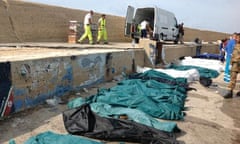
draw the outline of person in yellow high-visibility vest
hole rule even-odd
[[[108,44],[108,40],[106,26],[106,15],[104,14],[103,13],[101,17],[98,21],[98,32],[97,43],[100,43],[100,41],[103,37],[104,43],[104,44]]]
[[[85,32],[84,33],[80,38],[78,41],[80,43],[82,43],[83,39],[84,40],[87,36],[89,40],[89,44],[94,44],[93,41],[92,33],[91,28],[92,21],[92,17],[94,13],[91,9],[89,13],[85,15],[84,22],[84,28]]]

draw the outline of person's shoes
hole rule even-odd
[[[240,92],[239,90],[236,94],[236,97],[240,97]]]
[[[82,44],[82,41],[81,40],[77,40],[77,43]]]
[[[94,45],[96,43],[91,42],[93,43],[89,43],[90,45]]]
[[[100,44],[99,40],[98,42],[97,40],[96,44]]]
[[[233,93],[232,90],[226,90],[222,96],[226,99],[231,98],[233,97]]]
[[[108,44],[108,42],[104,42],[104,44]]]

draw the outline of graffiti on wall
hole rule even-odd
[[[1,68],[0,75],[0,117],[6,116],[15,111],[14,105],[13,102],[13,96],[11,76],[11,67],[9,62],[5,63],[0,63],[0,70]]]
[[[66,93],[72,90],[73,88],[73,70],[72,65],[68,64],[70,63],[64,62],[64,71],[65,71],[61,77],[60,76],[60,81],[55,85],[57,85],[54,94],[55,92],[55,96],[62,96]],[[59,74],[63,72],[61,70],[61,72]]]
[[[73,77],[72,66],[70,62],[70,61],[62,59],[63,58],[55,58],[57,59],[52,59],[33,61],[26,61],[22,64],[20,64],[16,65],[16,70],[18,74],[18,75],[15,76],[15,81],[20,81],[20,83],[16,85],[14,89],[15,97],[16,97],[14,102],[16,106],[17,111],[26,107],[31,107],[43,102],[47,99],[54,96],[61,96],[72,90],[72,85]]]
[[[89,55],[85,57],[82,57],[78,59],[78,64],[81,69],[85,71],[88,75],[88,80],[84,81],[80,86],[86,85],[90,85],[96,82],[101,81],[104,77],[104,72],[105,58],[105,54],[97,54],[99,55],[93,54],[95,55]]]

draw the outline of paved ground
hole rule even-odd
[[[205,88],[197,82],[190,85],[198,90],[196,91],[192,91],[188,93],[188,97],[185,106],[187,107],[185,120],[181,121],[177,121],[178,125],[182,131],[182,132],[177,135],[179,141],[183,144],[240,144],[240,98],[227,99],[223,99],[217,92],[217,87]],[[17,144],[21,144],[30,137],[43,132],[50,130],[59,133],[67,133],[64,127],[61,113],[66,109],[66,105],[58,105],[54,107],[51,107],[45,104],[36,108],[19,113],[5,120],[0,121],[0,128],[1,132],[0,139],[0,143],[7,144],[10,139],[16,139]],[[81,96],[87,96],[93,94],[95,94],[98,88],[103,87],[105,88],[114,86],[117,82],[107,82],[99,85],[92,88],[87,91],[81,91],[79,92]],[[222,74],[216,79],[214,79],[214,84],[223,83],[222,78]],[[70,95],[69,100],[77,96],[74,95]],[[117,142],[110,142],[115,144]]]
[[[205,88],[197,82],[191,84],[191,87],[197,88],[197,91],[189,91],[185,106],[187,107],[185,120],[181,121],[176,121],[182,132],[177,135],[182,144],[240,144],[240,98],[224,99],[219,95],[216,87]],[[18,113],[4,120],[0,120],[0,128],[1,132],[0,137],[0,143],[7,144],[10,139],[16,139],[17,144],[21,144],[30,137],[49,130],[58,133],[67,133],[64,127],[61,113],[66,109],[66,105],[58,105],[54,107],[44,104],[32,109]],[[128,43],[120,45],[115,43],[104,46],[104,49],[100,49],[104,45],[90,45],[68,44],[65,45],[66,49],[62,49],[62,44],[56,43],[49,44],[49,43],[39,45],[28,43],[22,44],[8,44],[0,45],[0,61],[7,61],[22,60],[27,58],[32,59],[45,56],[47,57],[61,55],[62,57],[63,51],[67,55],[82,53],[94,53],[96,50],[105,52],[110,50],[112,51],[121,49],[125,50],[133,47]],[[101,87],[113,87],[117,82],[107,82],[99,85],[85,91],[79,92],[81,96],[88,96],[96,93],[97,89]],[[218,78],[214,79],[214,84],[219,84],[224,85],[222,73]],[[67,97],[70,99],[77,97],[74,94]],[[46,49],[43,47],[51,47],[52,49]]]
[[[192,84],[192,87],[197,88],[197,91],[193,91],[188,94],[188,98],[185,106],[189,109],[186,111],[187,115],[184,121],[178,123],[179,126],[184,132],[180,135],[179,140],[183,140],[187,144],[236,144],[240,143],[240,114],[239,116],[240,108],[240,98],[227,99],[223,99],[218,93],[218,88],[214,87],[206,88],[199,84],[200,83]],[[221,75],[216,79],[214,80],[214,84],[220,84],[224,83],[223,80],[223,75]]]

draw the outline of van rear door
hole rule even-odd
[[[157,7],[155,7],[154,10],[154,20],[153,33],[153,37],[157,39],[159,39],[159,35],[160,27],[159,28],[160,22],[159,24],[160,20],[159,22],[160,16],[159,15],[159,11]]]
[[[128,6],[127,11],[125,22],[125,36],[130,36],[131,34],[131,26],[133,19],[134,13],[134,9],[135,11],[134,7],[130,6]]]
[[[171,25],[172,27],[171,28],[172,32],[173,40],[176,40],[178,35],[178,31],[177,24],[178,26],[177,21],[177,20],[175,16],[172,16],[172,20]]]

